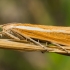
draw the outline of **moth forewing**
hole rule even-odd
[[[15,32],[14,33],[16,32],[22,36],[27,36],[29,38],[33,40],[33,39],[41,40],[46,42],[47,41],[54,43],[56,43],[62,45],[70,46],[70,27],[62,27],[58,26],[60,27],[56,26],[52,26],[38,25],[29,24],[25,24],[17,23],[19,24],[15,23],[14,24],[10,24],[6,25],[3,26],[3,30],[8,32],[9,31],[11,30]],[[35,40],[33,41],[37,42]],[[38,43],[39,45],[41,44],[39,43]]]
[[[49,27],[49,31],[47,29],[44,29],[40,27],[41,28],[41,32],[38,26],[37,27],[34,27],[34,29],[29,29],[30,28],[30,26],[28,27],[27,25],[26,28],[21,28],[21,26],[18,27],[17,26],[11,29],[13,29],[16,30],[18,33],[20,33],[20,34],[25,34],[26,36],[31,37],[31,38],[40,39],[40,40],[44,40],[44,41],[51,41],[51,42],[55,42],[63,45],[67,45],[70,46],[70,34],[69,33],[64,33],[59,31],[57,33],[56,31],[53,31],[55,29],[56,30],[57,28],[56,29],[55,28],[54,29],[52,28],[52,30],[50,30],[50,26],[48,26]],[[23,27],[26,25],[22,26]],[[37,29],[39,29],[38,31]],[[44,32],[43,30],[45,30]],[[45,31],[47,31],[46,33]],[[33,26],[31,27],[32,28]],[[39,26],[41,26],[39,25]],[[65,27],[64,28],[65,28]],[[26,28],[27,28],[27,29]],[[60,29],[60,28],[59,28]],[[61,28],[62,29],[62,28]]]

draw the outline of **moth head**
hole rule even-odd
[[[5,24],[2,26],[3,30],[8,30],[14,28],[16,28],[14,27],[18,24],[14,23],[10,24],[12,23],[7,23],[9,24]]]

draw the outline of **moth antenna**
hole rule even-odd
[[[69,52],[65,49],[65,48],[60,45],[56,43],[51,43],[57,46],[58,47],[59,47],[67,53]]]

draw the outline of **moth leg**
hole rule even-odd
[[[46,51],[48,51],[49,53],[49,51],[46,46],[44,46],[38,42],[31,38],[27,36],[23,35],[23,36],[31,41],[36,44],[42,47],[42,48],[46,49]],[[45,51],[42,51],[42,53],[45,52]]]
[[[24,34],[21,34],[14,30],[11,30],[11,31],[20,35],[25,38],[38,45],[45,49],[47,50],[45,51],[48,51],[47,47],[44,46],[38,42],[33,39],[29,37]]]
[[[19,38],[9,33],[10,32],[3,31],[2,34],[6,35],[14,39],[19,40],[21,40]]]
[[[46,49],[48,48],[44,46],[38,42],[31,38],[25,35],[23,35],[23,36],[31,41],[36,44],[40,46],[45,49]]]
[[[23,37],[29,40],[37,45],[41,46],[43,48],[47,50],[45,51],[41,51],[44,52],[48,51],[49,52],[48,48],[45,46],[36,41],[28,36],[24,34],[17,32],[16,30],[12,29],[11,31],[15,33],[13,34],[18,34]]]
[[[57,46],[58,47],[59,47],[67,53],[69,52],[65,49],[65,48],[60,45],[56,43],[51,43]]]

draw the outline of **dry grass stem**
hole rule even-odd
[[[37,45],[29,43],[30,42],[23,41],[23,44],[21,40],[20,43],[18,40],[16,43],[16,41],[9,39],[0,39],[0,48],[5,49],[17,50],[24,51],[45,51],[47,50]],[[49,51],[50,52],[54,52],[58,53],[65,54],[66,52],[59,48],[56,47],[58,46],[51,46],[47,48]],[[66,46],[63,46],[64,48],[68,50],[68,54],[70,54],[70,47]]]

